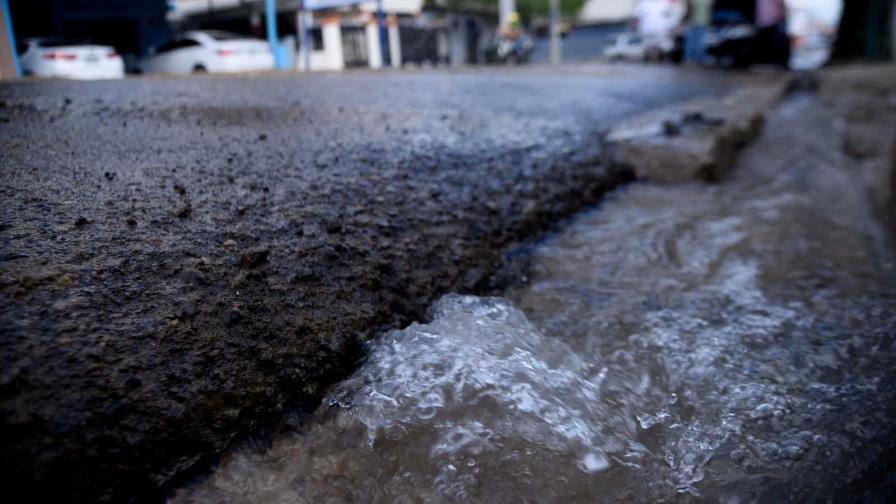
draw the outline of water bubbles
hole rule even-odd
[[[430,451],[431,457],[448,456],[452,459],[460,455],[475,456],[479,455],[486,450],[495,449],[489,439],[496,437],[495,433],[480,423],[474,421],[461,424],[456,426],[446,427]],[[470,462],[475,466],[475,461],[471,457]]]
[[[642,414],[637,416],[638,421],[641,428],[646,430],[651,428],[655,425],[660,422],[656,416],[646,414]]]
[[[578,466],[583,472],[590,473],[596,473],[605,470],[610,467],[610,462],[604,454],[599,452],[589,452],[583,456]]]
[[[647,414],[640,414],[636,417],[642,429],[646,430],[650,429],[656,425],[664,425],[668,426],[674,422],[679,421],[678,417],[669,413],[668,408],[671,405],[675,404],[677,401],[677,395],[673,394],[671,400],[660,410],[653,415]]]
[[[513,300],[451,295],[433,305],[429,321],[383,335],[355,375],[332,390],[310,431],[278,440],[268,455],[238,454],[190,497],[210,502],[247,500],[413,502],[478,501],[608,502],[701,500],[727,502],[828,500],[845,481],[858,480],[896,448],[892,418],[896,417],[896,361],[892,335],[896,330],[896,295],[892,272],[875,263],[866,229],[877,224],[842,218],[843,207],[868,200],[857,184],[830,182],[802,164],[784,176],[756,166],[742,178],[707,189],[702,186],[633,185],[534,250],[531,283],[505,294]]]
[[[772,404],[765,403],[756,407],[750,414],[750,418],[757,419],[765,419],[773,417],[773,416],[780,415],[780,411],[776,409]]]

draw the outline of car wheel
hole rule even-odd
[[[202,74],[207,73],[207,70],[204,65],[198,64],[194,66],[193,71],[194,74]]]

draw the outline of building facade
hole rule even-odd
[[[583,6],[578,18],[578,22],[585,25],[598,24],[605,24],[616,23],[629,20],[633,17],[636,3],[637,0],[588,0]]]

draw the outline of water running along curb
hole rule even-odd
[[[743,152],[732,175],[712,189],[693,183],[670,187],[639,183],[611,197],[599,210],[575,215],[552,237],[533,248],[530,282],[500,294],[504,299],[449,295],[438,301],[425,322],[382,335],[359,370],[333,389],[302,433],[279,436],[267,451],[237,450],[207,481],[178,491],[173,502],[274,499],[388,500],[399,494],[411,499],[572,500],[674,500],[688,494],[709,500],[810,500],[832,495],[887,494],[880,481],[891,466],[891,378],[886,327],[894,327],[893,300],[887,256],[872,258],[880,228],[874,225],[858,174],[869,171],[849,159],[859,153],[867,160],[886,157],[889,141],[864,146],[845,141],[847,157],[838,143],[840,118],[815,95],[799,93],[785,99],[769,113],[762,134]],[[888,113],[865,117],[862,123],[886,123]],[[850,437],[855,424],[862,424],[862,436]]]
[[[90,85],[56,82],[3,86],[0,146],[8,158],[3,167],[0,280],[0,440],[2,471],[10,493],[81,500],[159,499],[163,488],[227,448],[235,438],[273,428],[292,407],[314,407],[325,388],[353,370],[363,343],[384,329],[403,326],[420,317],[435,299],[450,291],[477,293],[501,263],[501,251],[580,209],[629,177],[625,170],[603,167],[592,137],[586,144],[581,121],[534,119],[501,108],[506,95],[533,99],[529,88],[495,86],[495,105],[480,114],[398,110],[388,114],[361,108],[351,127],[383,135],[348,142],[345,106],[358,88],[350,75],[346,81],[325,77],[302,81],[305,91],[336,102],[326,106],[296,102],[295,81],[288,78],[140,80]],[[634,113],[671,101],[659,91],[641,103],[630,97],[617,111]],[[420,89],[422,76],[376,77],[389,90]],[[693,87],[675,100],[732,89],[729,81]],[[455,142],[431,149],[427,136],[400,128],[414,128]],[[450,77],[475,81],[477,91],[501,78],[491,75]],[[585,82],[579,96],[594,100],[593,81]],[[413,150],[411,141],[422,136],[423,149]],[[457,133],[478,127],[473,137]],[[567,97],[549,88],[546,95]]]

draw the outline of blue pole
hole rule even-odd
[[[17,78],[22,76],[22,72],[20,62],[18,56],[12,21],[7,0],[0,0],[0,6],[2,6],[2,11],[3,21],[7,27],[10,47],[11,52],[16,75]]]
[[[286,68],[285,54],[279,42],[276,23],[276,0],[265,0],[266,28],[268,42],[274,57],[275,64],[275,68],[279,70]]]
[[[376,15],[378,20],[380,41],[381,47],[382,63],[385,68],[391,65],[385,16],[383,9],[383,0],[377,0],[377,10]]]
[[[310,57],[311,47],[309,46],[310,40],[309,33],[309,29],[307,21],[308,12],[305,8],[305,0],[299,0],[300,10],[300,20],[301,42],[300,42],[305,71],[310,71]]]

